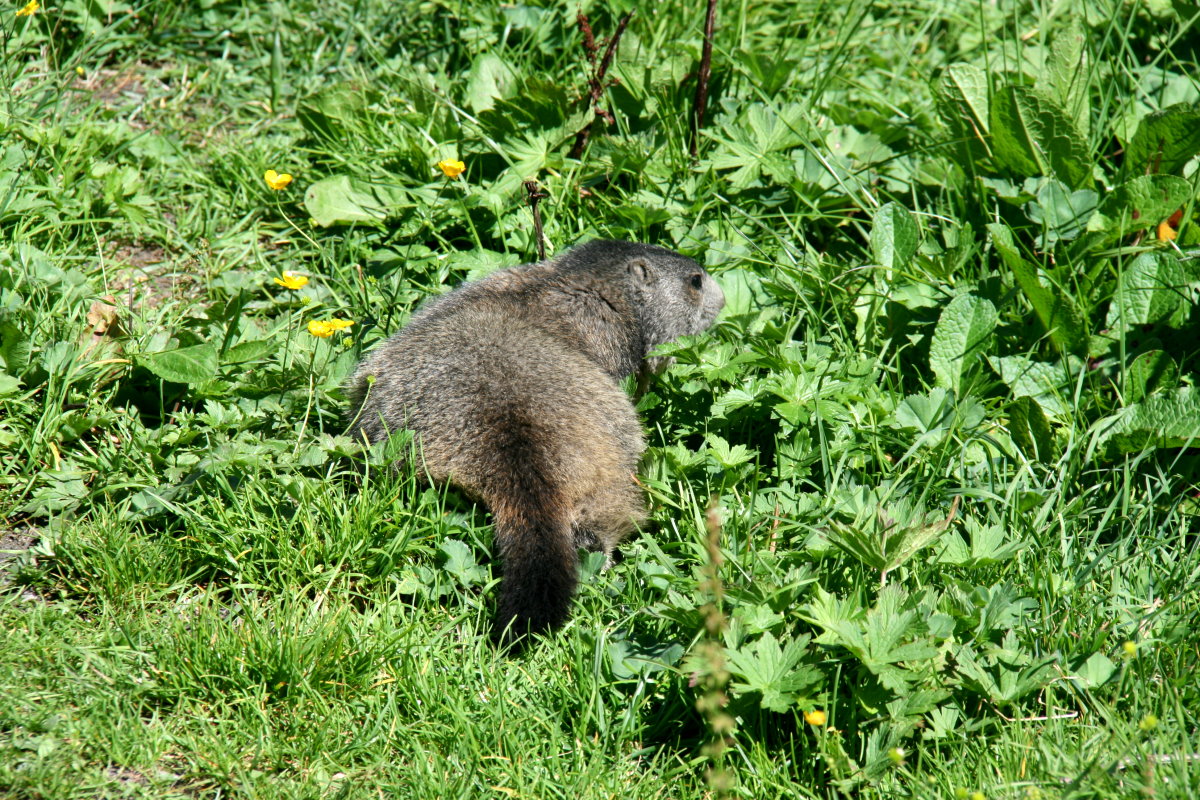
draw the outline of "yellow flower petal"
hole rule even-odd
[[[1168,221],[1165,221],[1157,226],[1157,237],[1159,241],[1170,241],[1175,240],[1178,234],[1176,230],[1170,225]]]
[[[273,190],[278,191],[283,189],[292,182],[293,178],[290,174],[284,173],[278,173],[272,169],[264,172],[264,179],[268,186]]]
[[[33,15],[40,7],[38,0],[31,0],[27,4],[16,12],[16,17],[25,17]]]
[[[297,290],[305,286],[309,281],[308,277],[298,275],[291,271],[284,271],[280,277],[275,277],[273,282],[290,290]]]
[[[310,320],[307,324],[307,330],[314,336],[321,338],[327,338],[337,331],[347,328],[355,324],[353,321],[334,318],[330,320]]]
[[[442,171],[446,177],[454,179],[466,169],[465,165],[462,161],[451,159],[445,159],[436,164]]]
[[[824,727],[827,721],[826,713],[822,710],[815,710],[804,712],[804,718],[807,723],[816,727]]]

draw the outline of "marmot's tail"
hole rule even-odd
[[[578,578],[578,557],[569,520],[555,493],[532,475],[526,475],[519,482],[521,486],[519,491],[492,506],[496,544],[503,563],[503,575],[495,627],[497,640],[506,645],[518,644],[527,634],[547,631],[562,624],[568,617]]]

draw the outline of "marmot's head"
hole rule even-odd
[[[562,257],[562,267],[569,271],[580,270],[608,276],[627,287],[627,297],[632,307],[647,352],[655,346],[684,335],[700,333],[712,324],[725,303],[724,294],[713,278],[695,261],[663,247],[622,241],[598,240],[574,247]]]

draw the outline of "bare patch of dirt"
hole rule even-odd
[[[150,782],[146,776],[137,771],[122,767],[110,766],[105,771],[106,776],[111,780],[124,785],[148,786]]]
[[[39,537],[38,531],[30,526],[20,530],[0,529],[0,571],[4,568],[7,562],[15,558],[21,553],[27,550],[36,542]]]
[[[0,528],[0,590],[12,582],[12,567],[16,566],[18,557],[26,551],[36,543],[40,535],[39,531],[31,526],[17,529]],[[39,599],[35,593],[27,590],[22,593],[23,600],[34,601]]]
[[[203,286],[190,259],[180,262],[174,261],[168,253],[159,246],[136,243],[121,243],[113,246],[107,257],[119,265],[111,272],[107,288],[115,303],[131,311],[137,311],[158,306],[170,299],[199,299],[203,293]]]

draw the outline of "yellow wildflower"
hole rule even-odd
[[[307,324],[307,329],[311,335],[321,338],[327,338],[337,331],[351,326],[355,323],[349,320],[335,319],[328,320],[310,320]]]
[[[309,281],[307,277],[299,275],[289,270],[282,272],[280,277],[273,278],[275,283],[289,290],[298,290],[305,286]]]
[[[1159,241],[1171,241],[1176,239],[1178,234],[1176,230],[1166,221],[1164,221],[1157,226],[1157,237]]]
[[[283,189],[292,182],[293,178],[290,174],[284,173],[278,173],[272,169],[265,172],[264,178],[269,188],[273,190],[278,191]]]
[[[806,722],[811,725],[817,727],[821,727],[825,726],[827,719],[826,713],[822,710],[816,709],[818,710],[806,711],[803,716]]]
[[[1137,644],[1132,641],[1127,641],[1123,643],[1122,648],[1124,657],[1129,658],[1133,658],[1137,653]]]
[[[1138,726],[1140,731],[1147,732],[1155,729],[1158,725],[1159,721],[1156,715],[1152,714],[1148,714],[1143,717]]]
[[[27,4],[16,12],[16,17],[25,17],[32,16],[40,7],[38,0],[31,0]]]
[[[436,164],[442,171],[446,177],[453,179],[460,175],[466,169],[465,165],[462,161],[451,159],[445,159]]]

